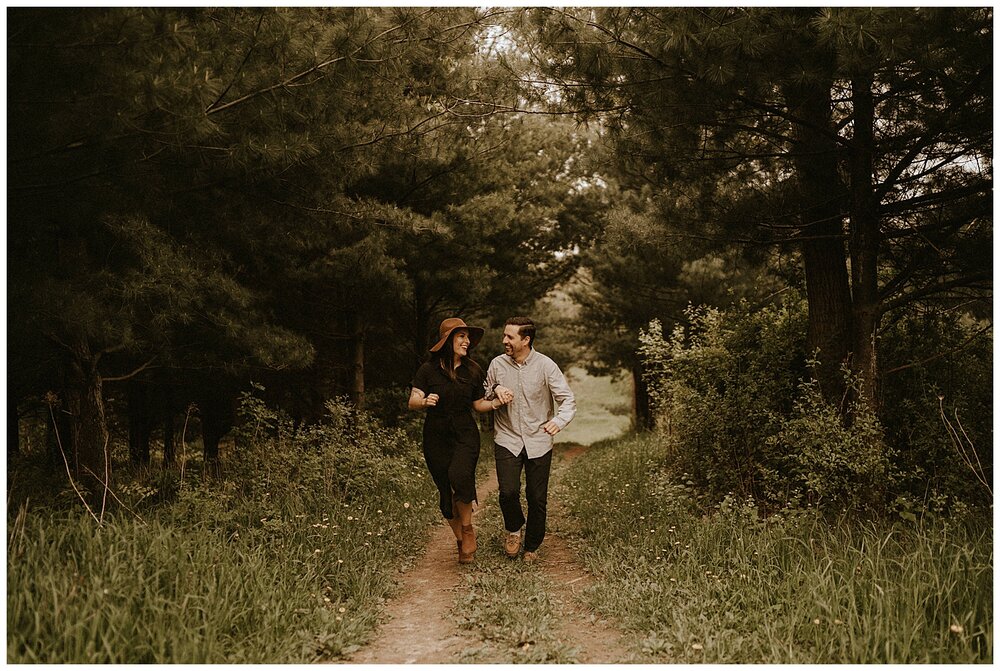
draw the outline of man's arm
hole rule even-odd
[[[556,364],[552,362],[550,367],[546,372],[546,378],[551,394],[559,406],[556,416],[543,427],[546,432],[553,435],[564,428],[574,418],[576,411],[575,397],[564,375]]]
[[[473,403],[473,408],[478,412],[483,413],[498,409],[506,404],[498,397],[496,397],[492,400],[488,400],[484,398],[475,400]]]

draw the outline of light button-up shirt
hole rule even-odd
[[[516,456],[525,448],[528,458],[538,458],[552,449],[554,439],[541,428],[552,419],[562,430],[573,418],[576,411],[575,397],[562,372],[552,359],[532,349],[523,363],[519,364],[511,357],[505,354],[494,358],[488,368],[485,384],[488,399],[493,397],[492,390],[497,383],[511,390],[514,395],[513,401],[497,409],[494,414],[495,442],[506,448]]]

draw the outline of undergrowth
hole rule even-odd
[[[122,483],[121,493],[136,492],[136,505],[106,513],[101,524],[72,507],[20,507],[8,512],[7,609],[9,663],[298,663],[337,658],[353,651],[370,637],[386,599],[392,595],[394,573],[423,547],[428,523],[436,519],[433,490],[416,442],[340,402],[330,403],[325,421],[306,430],[292,431],[289,422],[246,398],[244,428],[237,451],[228,459],[224,480],[164,478],[154,472],[147,482]],[[171,482],[169,497],[150,495],[162,481]]]

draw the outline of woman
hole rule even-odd
[[[426,463],[440,496],[440,509],[456,537],[460,563],[472,563],[477,547],[476,535],[472,525],[473,502],[477,500],[475,485],[475,472],[480,450],[479,430],[472,411],[473,405],[482,406],[490,404],[484,400],[483,369],[467,354],[483,338],[483,328],[467,326],[462,319],[450,318],[441,322],[439,329],[440,338],[430,349],[431,359],[420,367],[414,376],[408,406],[411,410],[427,410],[423,433],[423,450]]]

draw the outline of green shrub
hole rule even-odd
[[[907,501],[909,507],[932,513],[948,512],[966,506],[988,507],[992,502],[992,493],[981,481],[992,482],[993,449],[992,338],[981,334],[983,326],[970,318],[958,319],[942,313],[918,313],[905,316],[891,325],[880,339],[880,353],[883,371],[881,418],[886,430],[886,439],[895,449],[899,496]],[[971,464],[961,457],[955,440],[949,434],[945,419],[957,429]]]
[[[707,307],[689,307],[687,328],[679,327],[666,339],[657,321],[639,336],[651,394],[660,429],[668,435],[675,447],[674,464],[716,500],[728,492],[765,500],[779,500],[786,496],[789,484],[784,473],[789,463],[784,452],[768,440],[779,432],[783,419],[792,412],[795,387],[806,372],[804,346],[805,340],[804,301],[793,295],[780,304],[753,311],[743,302],[730,313]]]
[[[326,414],[319,422],[296,429],[289,418],[265,406],[253,396],[244,394],[240,414],[242,422],[236,431],[238,450],[228,467],[229,478],[239,483],[245,496],[278,489],[304,496],[319,496],[348,500],[378,488],[391,490],[397,488],[406,474],[420,464],[420,451],[403,429],[386,427],[369,413],[357,410],[347,399],[336,399],[325,402]]]
[[[800,385],[800,396],[791,415],[783,422],[777,434],[768,438],[768,443],[788,456],[792,466],[785,476],[793,485],[801,483],[801,489],[814,496],[819,504],[835,504],[836,509],[843,509],[859,503],[870,506],[882,500],[889,468],[889,453],[883,439],[883,428],[869,407],[860,403],[852,403],[849,412],[852,420],[848,426],[838,409],[824,401],[817,382],[812,379]]]
[[[860,406],[851,407],[847,423],[839,409],[824,401],[810,372],[805,334],[807,317],[805,301],[789,291],[780,304],[753,309],[745,301],[727,311],[704,307],[689,307],[686,322],[667,337],[656,320],[639,337],[658,425],[671,442],[675,469],[714,502],[731,493],[775,508],[799,499],[820,502],[835,511],[854,505],[880,511],[889,503],[905,516],[966,511],[971,505],[985,511],[991,503],[992,457],[992,363],[989,339],[975,336],[981,325],[943,314],[909,316],[892,323],[880,341],[882,380],[879,416]]]

